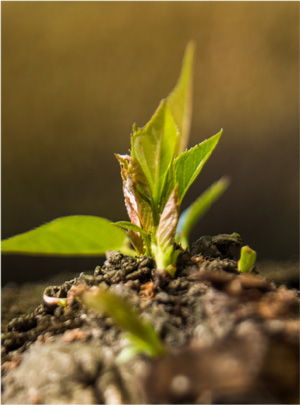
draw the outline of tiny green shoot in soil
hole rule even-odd
[[[158,270],[167,270],[171,276],[176,273],[176,261],[180,251],[177,244],[181,244],[183,248],[188,248],[191,229],[208,209],[225,191],[229,183],[227,178],[222,178],[205,191],[193,204],[180,215],[180,206],[186,193],[199,174],[218,143],[223,131],[222,131],[187,150],[192,108],[192,76],[195,46],[191,41],[187,46],[178,82],[167,98],[162,100],[149,122],[143,128],[133,124],[130,154],[125,155],[115,154],[121,168],[121,174],[126,207],[130,221],[122,221],[115,223],[100,217],[85,215],[69,216],[58,218],[37,228],[2,241],[2,252],[8,254],[16,254],[66,256],[99,256],[110,250],[117,250],[125,254],[153,256]]]
[[[126,332],[126,338],[131,344],[122,350],[118,357],[118,362],[124,362],[136,355],[142,353],[152,357],[157,357],[162,355],[166,352],[166,348],[163,344],[161,339],[150,323],[144,321],[128,302],[116,294],[104,289],[94,287],[83,294],[83,300],[87,308],[101,312],[111,317],[118,326]]]
[[[238,270],[242,272],[250,272],[253,267],[255,264],[257,255],[255,251],[248,246],[243,246],[241,249],[240,255],[240,259],[238,262]]]

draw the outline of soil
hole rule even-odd
[[[3,290],[2,309],[2,404],[114,404],[193,403],[208,404],[299,403],[299,312],[297,290],[276,283],[254,272],[243,274],[239,273],[230,249],[240,244],[236,237],[202,237],[192,248],[191,253],[183,251],[179,257],[176,277],[172,279],[166,273],[158,273],[151,258],[145,257],[136,259],[111,251],[103,267],[98,266],[92,274],[83,273],[71,280],[55,286],[8,286]],[[116,359],[121,350],[128,345],[123,333],[108,316],[90,310],[82,304],[81,292],[95,286],[108,288],[128,300],[157,331],[168,349],[167,355],[153,360],[140,354],[120,365]],[[48,304],[41,299],[44,288],[47,296],[67,298],[67,307]],[[267,272],[273,273],[270,264]]]

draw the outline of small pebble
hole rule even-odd
[[[61,306],[57,307],[54,311],[54,317],[59,318],[64,314],[64,308]]]
[[[173,306],[169,304],[168,304],[164,306],[164,310],[167,312],[172,312],[173,310]]]
[[[195,283],[195,284],[191,286],[187,293],[187,295],[192,296],[198,296],[204,294],[206,289],[208,288],[203,285],[204,284],[199,283]]]
[[[188,280],[181,280],[180,287],[180,289],[184,289],[188,288],[190,283],[189,282]]]
[[[169,294],[168,294],[165,292],[160,292],[156,294],[155,299],[160,302],[165,303],[166,303],[170,302],[170,298]]]
[[[182,304],[180,305],[185,305],[189,303],[190,302],[190,298],[187,296],[183,296],[181,299],[180,303]]]
[[[150,266],[152,261],[151,258],[147,257],[143,259],[142,259],[140,263],[139,262],[139,267],[146,267]]]
[[[125,267],[124,271],[125,275],[130,273],[134,271],[135,269],[136,271],[136,265],[134,264],[129,264]]]
[[[177,290],[179,288],[180,284],[180,279],[174,279],[176,280],[171,280],[168,285],[168,289],[171,290]]]
[[[265,323],[265,325],[267,328],[269,332],[276,334],[284,331],[285,329],[285,325],[284,321],[276,319],[270,319],[272,320],[267,320]]]
[[[130,280],[126,282],[125,285],[128,288],[139,291],[140,287],[140,281],[138,280]]]
[[[72,322],[72,321],[73,320],[69,319],[65,321],[64,324],[66,326],[70,326]]]
[[[170,386],[172,393],[176,395],[177,396],[184,396],[188,394],[191,389],[192,384],[191,383],[190,378],[182,374],[175,375],[172,379]]]
[[[190,310],[186,308],[181,308],[181,313],[182,317],[187,318],[190,316]]]
[[[176,327],[180,327],[182,325],[182,321],[181,317],[176,317],[178,316],[172,318],[172,324],[176,326]]]
[[[96,266],[95,270],[94,271],[94,275],[95,277],[101,275],[102,271],[101,270],[101,266]]]

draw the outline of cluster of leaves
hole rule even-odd
[[[162,101],[150,121],[141,129],[134,123],[131,139],[131,150],[129,155],[116,155],[121,167],[121,172],[125,202],[130,221],[122,221],[114,224],[103,218],[88,216],[72,216],[59,218],[30,231],[2,241],[2,252],[9,253],[56,255],[99,255],[108,250],[119,250],[123,253],[134,255],[149,255],[155,258],[158,270],[166,269],[172,275],[176,270],[175,264],[179,251],[176,247],[175,241],[187,249],[189,234],[192,228],[209,207],[224,192],[228,185],[228,181],[225,177],[215,183],[205,192],[179,217],[180,206],[186,193],[199,174],[219,141],[222,131],[188,150],[186,149],[189,133],[192,105],[192,71],[194,55],[194,43],[188,43],[180,76],[177,85],[167,98]],[[135,250],[130,249],[129,239]]]

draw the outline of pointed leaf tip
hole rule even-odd
[[[190,149],[179,155],[175,161],[175,173],[176,181],[179,186],[178,193],[181,201],[191,185],[195,180],[201,171],[205,163],[218,143],[223,131],[221,129],[217,134]]]
[[[193,75],[193,71],[195,48],[195,41],[190,41],[186,48],[179,78],[174,89],[168,96],[167,101],[175,121],[179,129],[180,137],[178,138],[175,150],[175,156],[182,152],[187,146],[190,128],[192,111],[192,93]]]

